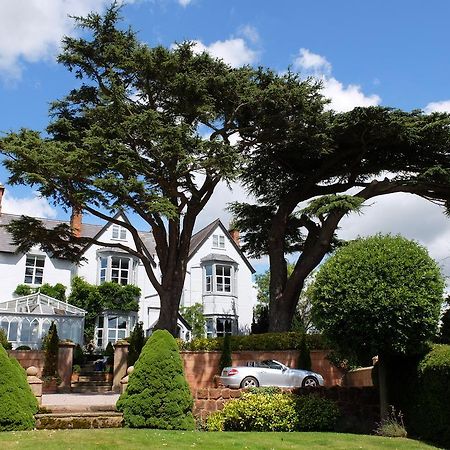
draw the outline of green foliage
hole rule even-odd
[[[86,359],[82,348],[80,345],[81,344],[77,344],[75,348],[74,347],[73,362],[74,366],[77,365],[81,366],[82,365],[84,364]]]
[[[308,206],[301,211],[308,216],[322,218],[328,215],[335,210],[349,212],[360,212],[364,199],[360,197],[356,197],[349,195],[340,195],[333,194],[329,195],[325,195],[317,198],[309,202]]]
[[[7,336],[3,328],[0,328],[0,345],[2,345],[4,349],[9,350],[12,348],[12,344],[8,341]]]
[[[180,313],[192,328],[192,338],[203,338],[205,335],[205,330],[206,320],[203,314],[203,305],[200,303],[196,303],[188,307],[183,307],[180,309]]]
[[[72,372],[78,374],[81,372],[81,366],[78,364],[74,364],[72,368]]]
[[[307,339],[306,334],[303,333],[301,337],[300,345],[299,349],[300,351],[298,363],[298,368],[306,370],[311,370],[311,359],[310,350],[307,343]]]
[[[137,428],[146,428],[192,430],[195,424],[192,412],[193,401],[189,386],[184,377],[183,365],[176,342],[170,333],[165,330],[156,330],[150,337],[145,345],[130,377],[126,392],[122,394],[117,403],[118,410],[123,411],[125,424],[130,427]]]
[[[299,350],[300,347],[301,337],[304,333],[294,332],[287,332],[285,333],[269,333],[249,335],[235,336],[230,337],[231,344],[233,351],[250,350],[256,351],[289,350]],[[189,342],[179,342],[180,350],[202,351],[218,351],[222,350],[223,342],[223,338],[205,338],[203,339],[195,339]],[[328,349],[330,344],[319,334],[307,334],[306,339],[308,346],[311,350]]]
[[[231,400],[226,403],[221,411],[218,411],[210,415],[207,422],[208,431],[295,431],[298,427],[298,416],[296,410],[296,399],[294,395],[281,393],[269,394],[262,394],[244,393],[240,398]]]
[[[232,366],[232,357],[231,336],[228,334],[226,334],[223,340],[223,344],[221,356],[219,363],[219,373],[221,373],[223,369],[223,368]]]
[[[314,395],[302,396],[286,393],[281,393],[275,390],[254,389],[249,392],[243,393],[240,398],[231,400],[225,404],[223,409],[210,415],[207,422],[208,431],[332,431],[339,415],[339,410],[334,402]]]
[[[9,358],[3,346],[0,343],[0,431],[6,431],[29,430],[34,428],[35,424],[34,415],[38,409],[37,401],[30,388],[27,382],[25,371],[21,368],[19,364],[15,359]]]
[[[47,283],[46,283],[41,286],[37,288],[33,288],[28,285],[24,284],[19,284],[15,289],[14,293],[19,296],[25,296],[30,295],[38,291],[39,291],[43,294],[51,297],[61,301],[66,301],[65,290],[66,292],[66,288],[62,283],[58,283],[53,286]]]
[[[43,377],[47,378],[54,377],[58,377],[58,349],[59,339],[56,324],[52,320],[47,336],[43,338],[42,347],[45,353],[44,365],[42,373]]]
[[[418,381],[414,391],[409,392],[415,399],[415,403],[412,414],[407,416],[415,434],[423,438],[444,446],[447,448],[450,447],[450,382],[450,345],[434,345],[429,353],[420,362],[418,368]]]
[[[128,366],[133,366],[138,359],[141,352],[145,344],[145,337],[143,327],[143,322],[138,322],[133,330],[130,335],[128,341],[130,345],[128,355]]]
[[[335,255],[323,264],[316,277],[313,290],[313,311],[314,321],[327,338],[343,351],[351,354],[355,354],[362,359],[378,354],[417,352],[424,342],[436,334],[444,283],[439,267],[429,256],[426,250],[417,244],[399,236],[378,236],[357,240],[337,251]]]
[[[246,389],[246,392],[249,392],[253,394],[260,394],[269,395],[278,394],[282,393],[282,389],[280,387],[274,386],[261,386],[259,387],[251,387]]]
[[[442,322],[439,335],[440,342],[444,344],[450,344],[450,308],[448,308],[441,318]]]
[[[93,338],[96,318],[106,309],[121,311],[138,311],[139,308],[138,299],[140,295],[140,289],[133,285],[127,285],[123,286],[117,283],[109,282],[104,283],[98,286],[89,284],[83,279],[79,277],[74,277],[72,281],[71,293],[68,299],[68,302],[87,311],[85,318],[85,341],[90,342]]]
[[[113,364],[114,354],[115,353],[114,348],[111,342],[108,342],[103,355],[107,357],[107,364]]]
[[[299,396],[297,403],[298,425],[300,431],[331,431],[333,430],[340,413],[336,403],[331,400],[312,394],[311,395]]]

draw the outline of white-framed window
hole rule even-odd
[[[219,337],[223,337],[226,335],[231,335],[236,334],[237,330],[237,322],[236,318],[232,317],[210,317],[206,319],[206,333],[208,338]]]
[[[204,267],[205,281],[204,288],[206,292],[231,293],[233,292],[233,287],[235,275],[235,271],[234,267],[230,265],[220,264],[206,264]]]
[[[98,316],[96,324],[95,337],[96,347],[105,348],[109,342],[114,343],[129,336],[136,323],[135,313],[105,311],[102,315]]]
[[[225,247],[225,236],[221,235],[213,235],[213,248],[217,248],[224,249]]]
[[[37,285],[41,285],[43,281],[43,277],[45,261],[45,256],[37,255],[26,255],[24,283],[27,284]]]
[[[101,284],[108,281],[117,283],[123,285],[134,284],[133,272],[134,274],[133,265],[133,259],[126,256],[114,256],[110,255],[108,256],[101,256],[99,259],[99,284]]]
[[[112,227],[112,237],[113,239],[122,240],[126,240],[127,238],[127,229],[122,226],[115,224],[113,224]]]
[[[18,325],[19,323],[17,319],[12,319],[14,320],[9,321],[5,318],[1,318],[3,319],[0,322],[0,326],[4,331],[7,337],[8,341],[10,341],[14,342],[18,340]]]

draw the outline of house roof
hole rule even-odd
[[[7,230],[5,226],[9,224],[14,220],[18,219],[22,216],[2,213],[0,216],[0,252],[13,253],[15,252],[17,247],[13,243],[12,235]],[[98,237],[110,224],[103,225],[99,225],[83,223],[81,229],[81,237],[92,238]],[[149,254],[152,255],[155,249],[155,244],[152,232],[139,231],[139,234]],[[47,229],[51,229],[58,225],[63,224],[70,225],[70,221],[65,221],[43,218],[39,218]]]
[[[220,220],[221,219],[217,219],[202,229],[192,236],[190,250],[189,255],[189,259],[193,257],[194,255],[214,231],[219,226],[223,232],[227,237],[241,257],[252,273],[256,272],[255,270],[241,249],[236,243],[228,231]],[[235,263],[231,258],[229,259]]]
[[[214,261],[221,261],[234,264],[237,264],[236,261],[227,255],[223,254],[219,254],[211,253],[205,256],[206,257],[201,258],[201,262]]]
[[[240,248],[235,242],[219,218],[211,223],[196,233],[192,236],[189,254],[189,260],[195,254],[217,227],[220,227],[229,240],[238,252],[253,274],[256,272]],[[18,219],[22,216],[10,214],[0,213],[0,252],[14,253],[18,247],[13,244],[12,236],[5,227],[14,220]],[[83,223],[81,229],[81,236],[88,238],[95,238],[100,236],[111,224],[98,225]],[[153,260],[152,257],[155,253],[155,241],[152,232],[139,231],[139,235],[144,244],[149,257]],[[70,225],[70,221],[64,221],[44,218],[40,218],[46,228],[53,228],[60,224],[65,224]],[[119,212],[116,217],[121,215],[128,221],[125,214]]]

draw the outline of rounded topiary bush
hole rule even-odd
[[[27,382],[25,372],[16,360],[9,358],[4,348],[0,344],[0,431],[8,431],[33,429],[35,425],[34,415],[38,409],[37,401],[30,388]]]
[[[126,392],[122,394],[117,403],[117,409],[123,412],[125,424],[130,427],[139,428],[149,428],[183,430],[192,430],[196,426],[192,413],[193,399],[188,385],[184,375],[183,365],[176,342],[170,333],[165,330],[157,330],[151,335],[134,366],[134,370],[130,377]]]
[[[335,402],[329,399],[323,398],[313,394],[314,395],[300,396],[297,402],[297,408],[299,431],[332,431],[335,427],[338,418],[340,413],[338,407]]]

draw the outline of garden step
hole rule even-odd
[[[67,413],[52,413],[38,414],[35,416],[36,420],[36,429],[80,429],[103,428],[118,428],[122,427],[123,419],[122,413],[114,412],[69,412]]]
[[[85,373],[81,372],[79,376],[79,382],[98,381],[109,381],[108,378],[110,378],[110,374],[109,374],[102,372],[89,372]]]
[[[71,382],[71,393],[97,393],[101,392],[104,393],[112,391],[112,383],[105,381],[81,381],[77,382]]]

